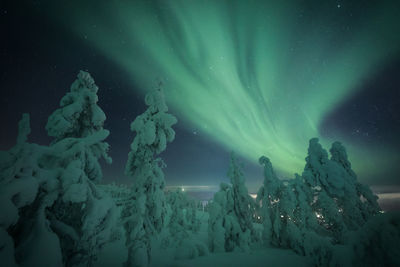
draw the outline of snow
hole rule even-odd
[[[56,234],[51,230],[42,210],[37,216],[38,217],[29,236],[25,237],[27,239],[17,248],[16,254],[21,256],[20,266],[63,266],[62,262],[62,258],[60,244],[59,240]]]
[[[197,216],[201,222],[199,231],[193,236],[191,240],[185,240],[182,246],[178,247],[178,250],[174,248],[155,249],[153,252],[152,261],[149,266],[169,266],[184,267],[207,266],[299,266],[297,267],[313,265],[311,260],[303,256],[299,256],[292,251],[287,249],[282,249],[270,247],[266,248],[260,248],[244,252],[240,251],[211,253],[205,253],[196,257],[191,249],[191,242],[195,242],[199,244],[206,244],[208,241],[208,232],[207,227],[208,213],[198,211]],[[122,264],[127,255],[127,250],[122,240],[107,245],[102,249],[101,254],[95,266],[123,266]],[[255,225],[256,228],[261,225]],[[175,254],[177,251],[179,255]]]
[[[163,266],[189,267],[217,266],[241,266],[249,266],[247,267],[256,266],[295,266],[299,267],[304,266],[311,266],[312,264],[310,260],[304,257],[295,254],[293,251],[289,250],[272,248],[262,249],[253,251],[245,252],[216,253],[190,260],[174,261],[169,264],[167,263]]]

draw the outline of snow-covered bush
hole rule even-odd
[[[171,210],[170,214],[170,218],[168,224],[169,231],[173,234],[184,230],[187,231],[191,231],[195,232],[199,230],[200,222],[196,215],[197,207],[197,202],[189,196],[188,197],[187,193],[179,189],[175,191],[170,191],[166,193],[166,200]]]
[[[354,253],[352,256],[351,266],[400,266],[400,250],[399,246],[400,242],[400,213],[396,212],[391,213],[386,213],[377,215],[373,217],[361,228],[351,235],[349,246],[353,249]]]
[[[131,145],[131,149],[126,166],[126,174],[132,177],[134,181],[132,187],[131,199],[134,202],[124,210],[125,224],[127,235],[128,259],[127,266],[139,266],[147,265],[150,260],[150,237],[155,234],[160,233],[163,229],[166,217],[166,205],[165,196],[163,190],[165,186],[164,175],[162,169],[165,165],[162,159],[155,157],[166,149],[167,142],[172,142],[175,136],[175,133],[172,127],[177,121],[175,117],[167,112],[168,108],[166,105],[163,91],[160,87],[146,95],[145,102],[148,107],[146,111],[135,119],[131,124],[131,129],[136,135]]]
[[[208,249],[206,245],[196,239],[196,235],[200,227],[200,220],[198,216],[198,203],[185,192],[179,189],[175,191],[170,191],[166,193],[166,198],[168,206],[168,217],[164,236],[162,238],[162,249],[174,250],[173,254],[175,259],[189,259],[208,254]]]

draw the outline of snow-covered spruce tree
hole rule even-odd
[[[288,186],[296,197],[296,207],[293,213],[293,221],[288,235],[284,231],[280,236],[288,236],[288,246],[297,252],[310,258],[318,265],[340,264],[342,256],[336,256],[338,249],[335,244],[346,244],[352,231],[359,229],[370,217],[377,213],[379,207],[376,202],[376,198],[367,186],[369,191],[357,191],[357,188],[364,188],[357,182],[344,148],[340,143],[335,142],[330,150],[332,157],[328,160],[328,154],[317,141],[319,140],[315,138],[310,140],[305,169],[301,177],[297,175],[295,180],[289,181]],[[362,192],[367,192],[365,197]]]
[[[310,139],[310,144],[306,160],[307,164],[303,173],[303,177],[307,185],[310,187],[315,200],[312,204],[313,211],[314,211],[320,224],[334,240],[335,243],[344,243],[347,231],[357,229],[365,223],[369,218],[377,213],[380,209],[377,203],[377,198],[368,187],[357,182],[357,178],[355,174],[351,169],[351,165],[347,158],[347,154],[345,149],[339,142],[335,142],[330,150],[332,157],[328,160],[328,155],[318,142],[318,138]]]
[[[145,102],[148,107],[146,111],[135,119],[131,124],[131,129],[136,135],[131,145],[131,152],[129,153],[125,173],[133,178],[131,205],[126,208],[123,215],[126,219],[125,227],[127,234],[128,260],[126,266],[145,266],[149,264],[150,260],[150,237],[154,234],[160,233],[164,225],[166,206],[165,196],[163,190],[165,186],[164,175],[162,169],[165,165],[161,158],[155,157],[166,149],[167,142],[173,142],[175,135],[172,125],[177,124],[177,119],[172,115],[167,113],[168,109],[165,99],[162,87],[160,85],[157,89],[147,94],[145,98]]]
[[[311,204],[322,230],[321,234],[327,235],[332,237],[336,240],[340,240],[347,229],[342,218],[341,209],[337,202],[337,196],[343,193],[344,181],[343,177],[339,174],[340,170],[337,165],[332,163],[328,158],[328,154],[319,143],[317,137],[310,140],[308,151],[308,155],[306,158],[306,163],[303,174],[304,181],[309,187],[314,200]],[[355,196],[346,196],[350,198]]]
[[[247,240],[248,244],[240,244],[241,247],[248,248],[251,243],[257,241],[255,232],[253,228],[253,217],[255,213],[255,203],[249,194],[247,188],[245,184],[245,180],[242,169],[243,169],[242,164],[238,162],[238,161],[233,152],[231,154],[230,164],[228,172],[228,176],[231,180],[234,204],[234,212],[242,231],[247,239],[247,236],[252,237]]]
[[[215,252],[219,252],[232,251],[235,246],[235,241],[237,240],[232,240],[232,236],[233,237],[239,236],[239,232],[241,231],[240,226],[234,216],[233,195],[231,186],[225,183],[220,183],[220,189],[214,196],[213,200],[209,202],[208,209],[209,214],[208,229],[208,233],[209,247],[210,251]]]
[[[261,203],[260,213],[264,228],[262,236],[265,245],[269,244],[280,247],[289,248],[300,254],[316,258],[316,262],[321,262],[330,246],[329,240],[318,235],[316,231],[320,228],[315,215],[311,207],[311,202],[313,201],[313,197],[309,188],[304,182],[301,176],[297,175],[295,179],[288,180],[284,182],[278,179],[272,167],[270,160],[265,157],[261,157],[260,162],[264,167],[264,184],[259,190],[257,197],[257,201]]]
[[[49,118],[46,127],[49,136],[54,137],[53,144],[58,142],[67,138],[85,138],[95,134],[104,136],[104,139],[89,145],[86,157],[85,172],[90,180],[99,182],[102,178],[102,172],[98,160],[103,157],[107,163],[111,163],[112,159],[107,154],[109,146],[104,140],[110,133],[103,128],[106,117],[101,108],[97,105],[98,99],[97,93],[98,88],[90,74],[88,72],[80,71],[77,78],[71,86],[70,91],[60,100],[60,108],[55,111]]]
[[[71,91],[61,99],[60,106],[49,118],[46,128],[50,136],[54,137],[49,153],[41,158],[40,163],[45,168],[54,170],[58,173],[53,177],[58,180],[60,184],[57,198],[55,202],[47,211],[47,216],[51,222],[50,226],[60,239],[64,265],[69,266],[80,265],[93,266],[100,248],[107,242],[111,234],[116,218],[116,210],[113,201],[99,190],[97,188],[95,183],[101,180],[102,172],[98,160],[103,157],[109,164],[112,160],[107,154],[109,145],[104,141],[110,133],[102,127],[106,118],[104,113],[97,104],[98,98],[97,94],[98,88],[89,73],[80,70],[77,80],[71,85]]]
[[[249,250],[252,243],[258,241],[253,227],[252,222],[254,214],[255,204],[249,195],[246,187],[243,173],[241,167],[232,152],[228,176],[231,180],[232,186],[224,183],[220,184],[220,191],[215,194],[212,202],[209,206],[209,246],[211,251],[218,252],[240,250],[244,251]]]
[[[257,202],[261,204],[260,214],[262,219],[264,229],[262,234],[263,240],[265,244],[280,245],[279,236],[281,224],[281,219],[278,204],[280,200],[282,187],[282,183],[275,174],[270,161],[267,157],[263,156],[259,158],[259,163],[264,166],[264,181],[263,186],[259,190],[257,194]]]
[[[54,202],[56,194],[54,194],[57,185],[57,181],[51,181],[48,176],[46,171],[41,168],[38,163],[38,158],[45,152],[47,148],[34,144],[27,143],[27,137],[30,132],[29,118],[29,114],[24,114],[19,124],[19,131],[16,145],[8,151],[0,151],[0,261],[3,266],[17,266],[17,264],[23,266],[62,266],[62,259],[60,245],[58,238],[48,226],[48,221],[45,214],[45,209]]]
[[[345,147],[339,142],[334,142],[330,150],[332,162],[337,164],[343,168],[340,174],[343,178],[344,186],[343,191],[337,194],[337,201],[345,223],[350,230],[356,230],[370,218],[381,210],[377,201],[378,197],[374,194],[369,187],[358,182],[356,174],[351,168],[351,164],[348,159],[347,153]]]

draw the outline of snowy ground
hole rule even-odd
[[[299,267],[312,265],[312,263],[305,257],[300,256],[289,250],[273,248],[268,248],[244,253],[235,252],[225,253],[210,253],[209,255],[187,260],[169,260],[165,261],[163,257],[154,258],[151,266],[180,267],[192,267],[217,266],[219,267],[224,266],[228,266],[232,267],[237,266],[245,266],[249,267],[256,266],[294,266]],[[95,266],[123,266],[123,263],[126,258],[126,251],[124,248],[123,243],[121,247],[113,246],[108,249],[107,254],[101,254],[97,265]]]
[[[154,251],[151,266],[156,267],[160,266],[167,267],[183,267],[226,266],[246,266],[250,267],[255,266],[294,266],[299,267],[313,265],[306,257],[299,256],[290,250],[274,248],[264,248],[248,252],[211,253],[205,256],[200,256],[193,259],[177,260],[172,259],[175,251],[171,250],[158,251]],[[127,251],[124,242],[124,238],[106,245],[103,249],[99,256],[96,266],[102,267],[111,266],[122,266],[127,256]],[[207,228],[208,213],[202,212],[198,212],[198,216],[202,223],[199,232],[195,235],[195,239],[206,244],[208,235]]]
[[[210,254],[207,256],[201,257],[191,260],[187,260],[175,261],[166,266],[186,267],[205,266],[279,266],[294,266],[299,267],[313,265],[304,257],[300,256],[289,250],[271,248],[266,249],[262,249],[248,253],[220,253]]]
[[[237,266],[245,266],[249,267],[256,266],[294,266],[299,267],[306,266],[310,266],[313,264],[305,257],[300,256],[289,250],[271,248],[267,248],[245,253],[232,252],[228,253],[210,253],[209,255],[187,260],[171,260],[165,261],[160,257],[153,259],[151,266],[180,267],[192,267],[217,266],[219,267],[224,266],[228,266],[232,267]],[[119,249],[114,246],[114,249],[108,251],[112,253],[109,253],[100,255],[98,263],[96,266],[122,266],[126,256],[126,251]]]

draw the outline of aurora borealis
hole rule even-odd
[[[219,143],[253,161],[261,155],[268,155],[278,170],[289,176],[302,170],[308,141],[312,137],[319,137],[327,149],[333,140],[341,140],[348,148],[356,170],[361,175],[373,172],[379,167],[389,166],[398,159],[396,150],[361,146],[350,137],[339,132],[330,132],[328,136],[322,136],[320,126],[326,115],[360,88],[366,78],[389,58],[399,52],[400,36],[396,27],[398,8],[390,3],[378,4],[366,4],[368,9],[358,10],[358,4],[323,0],[324,3],[288,1],[113,1],[102,4],[87,3],[79,8],[70,9],[70,16],[61,20],[76,34],[131,74],[136,83],[144,90],[149,89],[156,78],[164,79],[169,103],[183,121],[205,133]]]
[[[14,142],[17,122],[21,112],[30,112],[33,125],[31,141],[46,145],[48,141],[43,128],[47,118],[53,111],[80,69],[90,71],[99,87],[99,101],[107,116],[105,127],[111,131],[109,139],[113,164],[103,166],[106,182],[129,180],[122,175],[132,137],[128,123],[144,111],[143,96],[159,80],[163,81],[169,108],[178,119],[176,139],[162,156],[167,161],[166,180],[168,186],[217,186],[225,178],[231,149],[240,155],[248,168],[245,173],[249,190],[255,193],[262,182],[262,169],[256,161],[262,155],[268,156],[281,178],[291,178],[295,172],[302,173],[309,139],[317,136],[327,150],[336,139],[345,145],[360,181],[372,185],[394,188],[388,192],[400,191],[399,168],[400,131],[398,75],[400,58],[400,5],[394,1],[306,1],[172,0],[46,1],[26,1],[20,4],[6,1],[0,8],[0,18],[5,28],[5,41],[0,46],[0,59],[4,64],[0,77],[1,94],[0,113],[4,114],[1,123],[6,131],[1,132],[0,149],[9,149]],[[38,105],[44,98],[47,105]]]

